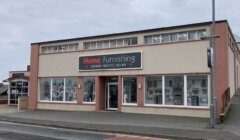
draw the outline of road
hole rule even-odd
[[[6,122],[1,122],[0,120],[0,140],[51,140],[60,140],[58,139],[67,140],[157,140],[157,138],[144,137],[136,136],[123,135],[107,133],[93,132],[85,131],[73,130],[58,128],[49,127],[43,126],[29,125],[21,124]]]

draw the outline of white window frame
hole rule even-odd
[[[136,76],[126,76],[122,76],[122,94],[121,92],[122,96],[122,105],[129,106],[137,106],[138,102],[138,94],[137,96],[138,88],[138,77]],[[136,87],[137,89],[136,94],[136,99],[137,97],[136,102],[137,103],[124,103],[124,97],[123,99],[124,93],[123,89],[124,87],[124,77],[126,78],[127,77],[127,78],[130,77],[131,78],[132,77],[136,78]]]
[[[65,101],[65,96],[66,92],[65,87],[66,89],[65,84],[66,78],[69,78],[67,77],[62,77],[64,80],[64,90],[63,97],[63,101],[53,101],[52,98],[53,91],[52,93],[53,86],[52,88],[53,84],[53,79],[55,78],[59,78],[57,77],[50,78],[49,76],[50,82],[50,86],[51,84],[50,89],[50,101],[45,100],[41,100],[40,97],[41,96],[40,93],[41,95],[40,90],[40,84],[41,78],[39,78],[39,87],[38,94],[39,92],[38,97],[38,102],[49,103],[69,103],[76,104],[77,103],[77,99],[76,101]],[[76,93],[77,95],[77,90]],[[47,76],[46,78],[48,78]]]
[[[200,109],[209,109],[210,101],[210,94],[209,90],[210,86],[209,82],[210,76],[208,74],[204,74],[208,76],[207,80],[208,84],[207,83],[208,89],[207,87],[208,91],[208,106],[188,106],[187,103],[187,75],[174,75],[177,76],[183,76],[184,82],[184,104],[182,105],[166,105],[165,102],[165,76],[162,75],[162,97],[163,95],[162,99],[162,101],[163,99],[162,104],[147,104],[145,103],[146,89],[146,77],[148,76],[144,76],[144,90],[143,88],[144,92],[144,106],[149,107],[161,107],[165,108],[163,107],[176,108],[190,108],[195,109],[193,108]],[[152,75],[147,75],[150,76]],[[159,77],[161,76],[160,74]],[[201,75],[200,73],[199,75]],[[203,73],[202,75],[204,75]]]
[[[96,77],[92,76],[87,76],[83,77],[83,83],[81,91],[82,89],[82,103],[85,104],[95,104],[96,102]],[[94,102],[91,102],[83,101],[84,97],[84,78],[87,77],[93,77],[95,81],[94,82],[95,95],[95,99]]]

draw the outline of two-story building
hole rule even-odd
[[[210,78],[210,69],[208,66],[208,55],[207,50],[210,45],[210,41],[200,39],[210,35],[211,22],[200,23],[168,27],[135,31],[77,38],[40,42],[31,44],[31,56],[29,109],[58,110],[85,111],[114,110],[122,112],[184,116],[202,117],[209,118],[210,114],[209,106],[210,104],[210,89],[211,85]],[[226,103],[228,96],[232,97],[236,91],[240,84],[238,76],[239,66],[239,50],[237,46],[231,30],[227,21],[216,21],[216,33],[221,37],[216,39],[217,63],[217,84],[218,114],[221,113]]]

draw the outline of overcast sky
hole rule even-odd
[[[8,71],[13,70],[25,70],[27,65],[30,63],[30,43],[49,40],[73,38],[78,37],[111,33],[121,32],[144,29],[177,25],[200,22],[203,22],[211,20],[211,0],[0,0],[0,81],[4,79],[8,78]],[[234,33],[240,35],[240,0],[216,0],[216,17],[218,20],[227,19]]]

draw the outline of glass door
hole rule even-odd
[[[109,83],[108,86],[108,110],[117,110],[118,108],[118,84],[116,83]]]

